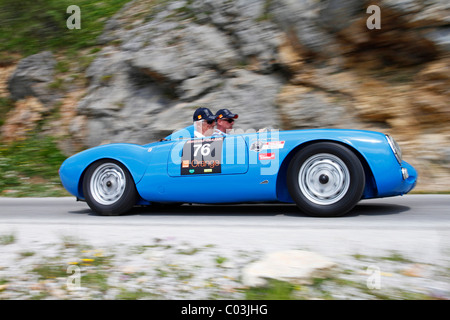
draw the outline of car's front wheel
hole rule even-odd
[[[83,191],[86,201],[92,210],[102,215],[119,215],[124,213],[131,209],[136,202],[137,198],[137,193],[133,179],[127,169],[120,163],[114,160],[105,159],[96,162],[89,166],[85,174],[83,181]]]
[[[289,166],[287,180],[289,193],[300,209],[309,215],[322,217],[337,216],[342,216],[352,209],[361,198],[365,184],[365,177],[364,170],[360,161],[356,155],[350,150],[342,145],[326,142],[322,142],[310,145],[299,151],[292,159]]]

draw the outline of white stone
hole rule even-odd
[[[327,276],[331,270],[337,265],[317,253],[299,250],[287,250],[267,254],[262,260],[253,263],[244,268],[242,278],[243,285],[251,287],[262,286],[267,285],[267,279],[274,279],[299,284],[311,284],[314,278],[323,278]]]

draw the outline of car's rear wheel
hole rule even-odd
[[[124,213],[131,209],[136,202],[137,198],[137,193],[133,179],[127,169],[120,163],[114,160],[105,159],[96,162],[89,166],[85,174],[83,181],[83,191],[86,201],[92,210],[102,215],[119,215]]]
[[[361,198],[365,184],[365,176],[363,167],[357,156],[350,150],[344,146],[338,144],[327,142],[320,142],[308,146],[298,152],[291,161],[288,170],[287,182],[290,195],[302,211],[309,215],[322,217],[337,216],[342,216],[352,209]]]

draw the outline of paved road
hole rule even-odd
[[[63,237],[75,237],[86,240],[95,245],[144,244],[156,239],[177,239],[195,245],[215,244],[219,250],[251,250],[270,251],[290,249],[304,249],[313,250],[329,256],[334,256],[354,254],[381,255],[391,251],[400,251],[409,256],[413,256],[416,261],[448,265],[450,258],[450,195],[408,195],[400,197],[361,201],[347,216],[339,218],[314,218],[303,215],[295,206],[270,204],[213,206],[207,205],[185,205],[174,208],[135,208],[128,214],[117,217],[105,217],[94,214],[88,207],[86,203],[76,202],[74,198],[0,198],[0,235],[13,233],[23,246],[30,246],[34,243],[58,241]]]

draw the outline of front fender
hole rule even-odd
[[[303,147],[312,143],[323,141],[335,142],[351,148],[359,158],[365,162],[363,164],[366,170],[370,170],[369,174],[366,178],[366,187],[364,198],[382,197],[406,193],[414,187],[414,181],[407,186],[402,177],[402,167],[398,162],[392,150],[389,145],[386,137],[383,133],[370,131],[339,129],[312,129],[308,130],[291,131],[284,134],[281,138],[286,141],[285,147],[287,152],[280,167],[280,174],[277,182],[278,196],[280,200],[289,202],[291,199],[287,191],[286,182],[285,178],[290,159]],[[416,176],[414,169],[411,168],[412,173]]]
[[[82,181],[85,170],[93,163],[99,160],[106,159],[110,159],[115,160],[121,163],[127,168],[136,184],[141,180],[149,163],[150,154],[148,148],[133,144],[128,144],[116,143],[92,148],[81,152],[70,157],[64,161],[60,168],[59,173],[61,181],[67,191],[78,198],[83,199],[82,188]]]

